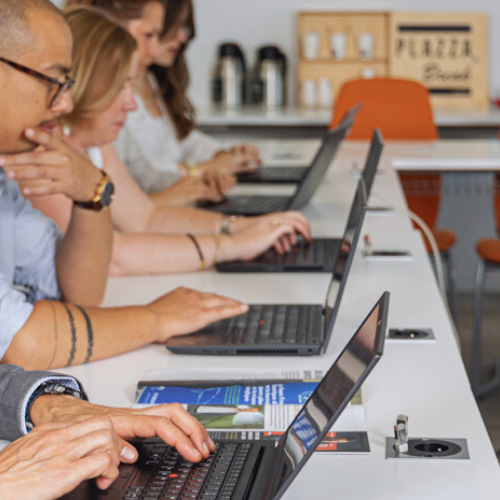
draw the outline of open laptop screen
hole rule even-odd
[[[323,178],[339,149],[343,140],[347,133],[350,123],[343,123],[338,127],[327,132],[321,146],[314,159],[290,200],[286,209],[299,209],[308,203],[316,191]]]
[[[347,124],[349,125],[348,132],[348,134],[351,128],[354,123],[356,116],[363,106],[363,103],[358,103],[347,110],[343,116],[338,126],[343,126],[341,125]]]
[[[381,134],[378,128],[374,130],[372,137],[369,151],[363,172],[362,177],[366,191],[366,198],[370,197],[371,190],[375,177],[383,148],[383,142]]]
[[[280,458],[271,474],[275,479],[272,489],[276,493],[268,498],[277,500],[283,493],[342,412],[373,368],[382,354],[386,327],[389,297],[389,293],[385,292],[354,335],[303,407],[280,440],[278,446],[283,453],[277,454]]]
[[[359,181],[341,242],[340,250],[337,257],[334,267],[326,298],[325,308],[324,335],[324,349],[326,349],[340,305],[342,296],[347,280],[347,278],[354,255],[358,239],[360,235],[366,209],[366,201],[363,188],[360,181]]]

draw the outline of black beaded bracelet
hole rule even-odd
[[[30,432],[34,427],[30,414],[33,404],[38,397],[45,395],[70,395],[78,399],[82,399],[82,395],[80,391],[69,388],[54,381],[48,381],[41,384],[33,393],[27,402],[25,414],[25,422],[27,431]]]
[[[187,233],[187,237],[192,241],[196,248],[199,255],[200,261],[200,271],[202,271],[205,269],[206,265],[203,253],[201,247],[198,242],[194,235]]]

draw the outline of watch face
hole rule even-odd
[[[102,190],[101,199],[101,203],[103,207],[107,207],[111,204],[112,198],[113,193],[114,195],[114,186],[112,182],[108,182],[105,186],[103,192]]]

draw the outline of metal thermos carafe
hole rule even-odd
[[[246,85],[246,69],[244,56],[242,51],[238,45],[234,43],[224,43],[218,48],[219,56],[215,69],[212,84],[212,92],[213,102],[218,105],[225,108],[232,109],[241,107],[245,103]]]
[[[266,46],[259,49],[257,53],[257,59],[252,82],[252,99],[253,103],[261,105],[265,108],[270,110],[282,107],[286,105],[286,78],[287,66],[286,57],[282,51],[276,46]]]

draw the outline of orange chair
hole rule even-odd
[[[474,332],[472,358],[472,388],[476,397],[483,397],[495,390],[500,384],[500,361],[498,358],[495,363],[493,376],[486,382],[481,383],[482,347],[482,308],[486,275],[488,271],[500,271],[500,239],[496,238],[483,238],[477,242],[476,249],[479,259],[476,270],[474,289]],[[494,180],[494,189],[493,204],[497,233],[500,233],[500,174],[496,174]]]
[[[438,140],[438,133],[435,126],[427,89],[417,81],[389,78],[375,78],[350,81],[341,88],[334,106],[334,115],[330,124],[330,128],[337,126],[348,109],[359,103],[364,104],[357,116],[348,138],[360,140],[369,140],[376,126],[380,129],[384,138],[392,140]],[[436,228],[440,202],[441,174],[404,174],[400,176],[409,209],[421,217],[431,230],[435,239],[442,259],[446,264],[448,283],[448,300],[453,318],[457,323],[457,312],[454,269],[450,254],[450,250],[456,240],[455,234],[449,230]],[[424,240],[429,254],[431,250],[430,243],[424,234]]]

